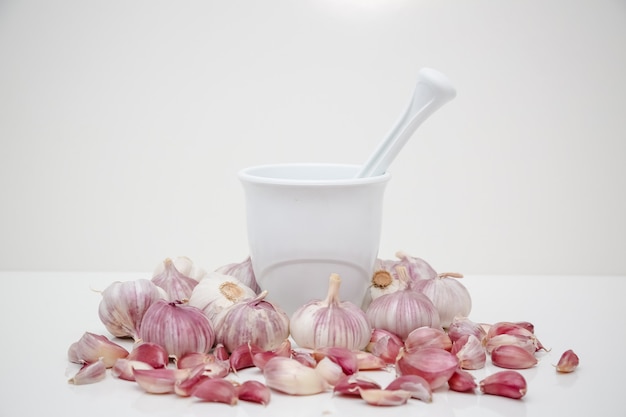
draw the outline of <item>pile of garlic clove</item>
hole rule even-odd
[[[258,288],[249,258],[240,263],[229,264],[209,273],[198,267],[187,257],[167,258],[155,269],[152,279],[113,283],[102,292],[98,312],[101,321],[114,338],[134,340],[130,351],[106,336],[87,332],[68,348],[68,360],[82,366],[67,382],[77,385],[99,382],[105,378],[108,370],[113,377],[137,384],[149,394],[168,394],[233,405],[242,400],[268,405],[272,391],[293,395],[312,395],[330,392],[338,396],[359,398],[369,404],[379,406],[402,405],[413,399],[428,403],[433,401],[433,391],[444,389],[467,393],[480,393],[520,399],[527,394],[527,381],[519,371],[538,366],[537,352],[547,350],[537,338],[532,323],[503,321],[490,324],[476,323],[468,318],[472,300],[456,273],[437,274],[426,261],[398,251],[398,260],[377,260],[368,300],[360,307],[338,299],[341,277],[331,273],[326,299],[312,300],[288,317],[280,307],[265,300],[267,293]],[[579,357],[570,349],[563,353],[555,367],[558,373],[571,373],[578,367]],[[383,387],[367,372],[391,369],[395,374],[393,381]],[[254,367],[261,369],[263,380],[240,381],[238,371]],[[504,370],[489,375],[477,382],[471,372],[485,367],[488,362]]]

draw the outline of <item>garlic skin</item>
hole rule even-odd
[[[260,294],[262,291],[258,284],[253,270],[250,255],[245,260],[239,263],[231,263],[218,268],[215,272],[230,276],[238,279],[242,283],[253,290],[256,294]]]
[[[113,336],[123,338],[129,337],[138,340],[138,329],[145,313],[152,303],[160,299],[165,299],[167,296],[164,290],[156,285],[151,281],[147,279],[136,279],[138,280],[124,282],[118,281],[111,284],[101,293],[102,298],[99,304],[98,311],[99,318],[106,328]]]
[[[217,343],[222,343],[230,353],[240,346],[250,344],[254,345],[265,351],[274,349],[280,346],[289,336],[289,317],[282,309],[265,300],[268,291],[264,291],[253,299],[242,301],[233,305],[222,312],[215,321]]]
[[[189,299],[194,287],[200,282],[195,278],[183,272],[191,273],[193,269],[190,265],[191,261],[187,258],[183,257],[173,259],[167,257],[160,265],[156,267],[151,280],[154,284],[164,289],[167,295],[168,301],[184,301]],[[196,275],[202,277],[207,273]]]
[[[162,299],[152,304],[145,314],[139,332],[140,338],[145,342],[151,342],[161,345],[171,357],[178,358],[190,352],[209,352],[215,341],[215,334],[212,324],[202,311],[194,307],[178,302],[167,302]]]
[[[313,300],[300,307],[291,315],[290,326],[291,336],[299,347],[313,349],[325,347],[341,347],[356,350],[364,350],[371,338],[372,328],[367,317],[361,308],[348,301],[341,301],[339,295],[341,280],[339,274],[330,274],[327,297],[323,300]]]
[[[413,282],[411,285],[414,289],[423,293],[429,298],[437,308],[439,314],[441,327],[448,328],[456,316],[468,317],[472,307],[471,297],[465,286],[456,279],[463,276],[455,273],[443,273],[434,278]]]
[[[251,299],[257,295],[254,290],[244,284],[236,278],[216,272],[212,272],[207,274],[194,288],[188,301],[189,305],[196,307],[203,311],[212,322],[215,322],[217,317],[225,309],[241,301]]]

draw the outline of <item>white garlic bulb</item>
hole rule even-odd
[[[195,271],[189,258],[183,257],[179,257],[174,259],[166,258],[155,270],[152,278],[152,282],[166,291],[169,301],[183,301],[189,298],[194,287],[198,284],[198,280],[194,277],[187,275]],[[202,277],[206,273],[200,273],[196,276]]]
[[[137,279],[139,280],[120,282],[122,281],[112,282],[102,293],[102,298],[99,305],[98,314],[100,319],[107,329],[113,336],[122,338],[127,337],[131,337],[136,340],[138,339],[138,329],[145,313],[152,303],[158,300],[168,298],[164,290],[149,280],[145,279]]]
[[[194,288],[188,301],[189,305],[196,307],[202,310],[213,323],[215,323],[216,318],[225,308],[229,307],[238,302],[248,299],[254,298],[257,294],[253,290],[234,277],[215,272],[210,272]]]
[[[239,263],[231,263],[218,268],[215,272],[234,277],[253,290],[257,295],[262,291],[258,284],[253,270],[250,255],[245,260]]]
[[[341,347],[349,349],[362,350],[366,347],[371,338],[372,328],[363,310],[349,301],[341,301],[339,295],[341,279],[338,274],[331,274],[329,281],[329,289],[326,299],[310,301],[295,311],[291,317],[291,336],[299,347],[314,349],[325,347]]]
[[[468,290],[457,278],[461,278],[463,275],[456,273],[442,273],[434,278],[423,280],[413,283],[414,289],[423,293],[431,300],[438,310],[442,327],[447,328],[451,324],[456,316],[463,317],[468,317],[472,306],[471,297]]]
[[[265,300],[268,291],[264,291],[254,298],[236,303],[224,310],[216,319],[215,323],[217,342],[223,344],[230,353],[237,348],[246,344],[254,345],[265,351],[273,350],[282,344],[289,336],[289,318],[285,312],[277,306]]]

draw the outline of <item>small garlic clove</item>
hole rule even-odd
[[[340,365],[336,363],[329,358],[325,357],[316,364],[315,370],[331,387],[338,383],[342,379],[346,376],[342,369]]]
[[[510,370],[511,371],[501,371],[488,376],[479,382],[480,391],[485,394],[496,395],[516,399],[520,399],[527,394],[527,383],[524,377],[519,372]]]
[[[271,394],[270,388],[266,385],[259,381],[252,380],[248,380],[237,386],[237,396],[239,400],[258,403],[266,405],[270,402]]]
[[[459,337],[453,344],[451,351],[451,353],[455,354],[459,360],[459,366],[463,369],[476,370],[481,369],[485,366],[487,357],[486,351],[480,340],[473,334],[466,334]]]
[[[88,332],[85,332],[81,338],[76,342],[72,344],[68,350],[68,358],[71,362],[78,363],[92,363],[96,362],[101,358],[106,368],[110,368],[114,365],[116,360],[120,358],[125,358],[130,354],[127,350],[104,336]]]
[[[189,369],[159,368],[161,369],[134,369],[133,374],[135,378],[135,382],[143,389],[147,392],[153,394],[167,394],[175,392],[175,385],[177,381],[183,380],[189,376],[192,371]]]
[[[482,343],[486,336],[487,332],[481,324],[473,322],[473,321],[466,317],[456,316],[448,328],[447,333],[453,343],[462,336],[467,335],[473,335]]]
[[[190,368],[194,368],[200,365],[205,366],[203,365],[214,363],[216,360],[215,356],[211,353],[201,352],[189,352],[176,359],[176,367],[180,369]]]
[[[410,332],[405,340],[405,349],[408,353],[419,349],[428,347],[444,349],[445,350],[450,351],[452,347],[452,341],[448,335],[443,329],[425,326],[415,329]]]
[[[146,342],[140,342],[133,347],[127,358],[128,360],[143,362],[148,364],[153,368],[162,368],[167,366],[169,362],[169,357],[167,351],[160,345],[156,343]]]
[[[384,390],[403,390],[411,393],[411,397],[425,402],[432,402],[432,390],[429,383],[423,378],[417,375],[406,375],[395,378]]]
[[[524,322],[505,322],[498,322],[491,325],[487,333],[486,339],[488,344],[491,338],[501,335],[517,336],[520,340],[530,342],[534,351],[543,350],[547,350],[537,338],[534,332],[534,325],[531,331],[529,325]]]
[[[367,389],[359,389],[361,398],[371,405],[380,406],[394,406],[406,404],[408,400],[411,396],[410,392],[402,390],[397,390]]]
[[[229,354],[227,350],[223,344],[218,342],[215,346],[213,353],[216,357],[217,359],[227,361],[229,360]]]
[[[188,397],[192,395],[197,385],[202,381],[211,378],[205,374],[205,367],[202,363],[193,368],[186,368],[189,370],[189,374],[182,379],[175,380],[174,388],[174,392],[179,396],[184,397]]]
[[[513,345],[502,345],[494,349],[491,354],[491,360],[494,365],[499,367],[511,369],[526,369],[535,366],[538,362],[537,358],[531,353],[519,346]]]
[[[355,352],[357,359],[357,366],[359,371],[366,370],[375,370],[382,369],[386,368],[387,364],[384,359],[373,354],[369,352],[362,351]]]
[[[358,359],[355,351],[344,347],[322,347],[313,351],[313,356],[318,362],[325,357],[327,357],[334,362],[338,364],[346,375],[352,375],[358,371]]]
[[[192,392],[193,396],[207,402],[214,402],[223,403],[231,405],[234,405],[238,403],[237,389],[233,383],[225,379],[212,379],[208,378],[201,381],[196,385]]]
[[[579,358],[575,352],[571,349],[564,352],[561,356],[556,366],[557,372],[564,373],[569,373],[574,371],[578,367],[579,363]]]
[[[334,385],[333,392],[335,394],[353,396],[360,396],[359,389],[381,389],[382,387],[374,380],[364,375],[358,374],[354,374],[352,375],[346,375]]]
[[[477,385],[473,376],[473,375],[468,372],[461,369],[457,369],[448,381],[448,385],[451,390],[459,392],[473,392],[477,387]]]
[[[249,344],[243,344],[235,348],[231,353],[229,359],[231,369],[236,373],[238,371],[242,369],[249,368],[255,366],[254,363],[253,357],[255,354],[264,352],[260,347],[247,343]]]
[[[111,374],[115,377],[124,380],[131,381],[135,381],[134,373],[134,369],[155,369],[152,366],[144,362],[133,360],[126,358],[121,358],[116,361],[114,365],[111,369]]]
[[[93,362],[84,364],[74,376],[68,380],[68,383],[76,385],[82,385],[94,383],[98,382],[104,379],[106,375],[106,367],[102,359]]]
[[[400,351],[404,344],[401,338],[393,333],[383,329],[374,329],[372,333],[370,343],[366,346],[366,351],[370,352],[384,360],[388,364],[394,364]]]
[[[401,352],[396,363],[396,372],[398,376],[407,375],[418,375],[425,379],[430,384],[432,391],[444,385],[458,367],[458,358],[451,353],[443,349],[433,348],[424,348],[410,353],[401,350]]]
[[[330,387],[321,375],[314,369],[304,365],[294,359],[277,356],[268,361],[263,372],[268,387],[281,392],[292,395],[312,395],[327,391]]]

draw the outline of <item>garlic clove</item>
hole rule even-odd
[[[453,344],[451,352],[457,356],[460,368],[465,369],[474,370],[481,369],[485,366],[487,357],[487,352],[479,339],[474,334],[468,333],[457,339]]]
[[[328,384],[331,388],[347,375],[343,371],[340,365],[339,365],[327,357],[325,357],[319,361],[314,369]]]
[[[410,278],[412,282],[429,279],[433,279],[437,277],[437,273],[428,262],[421,258],[413,256],[403,251],[398,251],[394,255],[399,259],[398,264],[404,266],[407,270]]]
[[[318,362],[327,357],[341,367],[343,372],[347,375],[355,374],[359,369],[358,358],[356,352],[353,350],[341,347],[322,347],[324,348],[319,348],[313,351],[313,356]]]
[[[189,369],[160,368],[162,369],[133,369],[133,373],[136,383],[147,392],[153,394],[167,394],[175,392],[175,385],[177,381],[182,381],[190,375],[191,370]]]
[[[205,365],[215,363],[216,359],[214,355],[210,353],[202,352],[188,352],[176,360],[176,367],[180,369],[190,368],[194,368],[200,365],[205,366]]]
[[[190,397],[198,384],[202,381],[210,378],[205,371],[205,366],[201,364],[193,368],[186,368],[189,370],[189,374],[182,379],[176,380],[174,386],[174,391],[178,396],[185,397]]]
[[[95,334],[90,332],[85,332],[79,340],[71,345],[68,350],[68,358],[71,362],[83,364],[87,364],[97,362],[101,358],[106,368],[112,368],[118,358],[125,358],[130,354],[126,349],[102,335]]]
[[[281,392],[292,395],[310,395],[322,393],[330,388],[328,384],[320,374],[314,369],[304,365],[294,359],[277,356],[268,361],[263,372],[268,387]]]
[[[452,342],[447,333],[440,328],[435,328],[424,326],[416,329],[410,332],[405,340],[405,349],[408,353],[419,349],[428,347],[444,349],[445,350],[450,351],[452,347]]]
[[[169,362],[169,357],[167,351],[160,345],[156,343],[146,342],[140,342],[133,347],[127,358],[128,360],[143,362],[150,365],[153,368],[162,368],[167,366]]]
[[[252,359],[254,366],[255,366],[262,370],[269,359],[278,356],[291,357],[291,342],[287,338],[279,347],[273,350],[260,352],[252,354]]]
[[[404,344],[401,338],[393,333],[386,330],[377,328],[372,331],[370,342],[366,347],[366,351],[370,352],[374,355],[379,357],[384,360],[388,364],[394,364],[400,351]]]
[[[382,389],[378,382],[362,374],[354,374],[352,375],[347,375],[342,378],[334,385],[333,392],[335,394],[353,396],[360,396],[359,389]]]
[[[468,372],[461,369],[457,369],[448,381],[448,385],[451,390],[459,392],[473,392],[477,387],[474,376]]]
[[[252,299],[257,295],[254,290],[247,286],[236,278],[231,276],[221,274],[216,272],[210,273],[195,286],[187,303],[202,310],[212,322],[216,322],[219,316],[224,310],[241,301]]]
[[[359,388],[361,398],[371,405],[380,406],[394,406],[406,404],[408,400],[411,396],[410,392],[402,390],[397,390],[367,389],[363,389]]]
[[[357,367],[359,371],[366,370],[374,370],[383,369],[387,367],[387,363],[383,358],[376,356],[370,352],[362,351],[355,352],[357,359]]]
[[[413,352],[401,351],[398,359],[396,363],[396,372],[398,376],[407,375],[418,375],[425,379],[430,384],[432,391],[444,385],[458,367],[458,360],[456,356],[449,352],[443,349],[433,348],[424,348]]]
[[[562,354],[556,366],[557,372],[564,373],[569,373],[574,371],[578,367],[579,363],[579,358],[573,350],[569,349]]]
[[[292,350],[291,357],[302,364],[311,368],[315,368],[317,362],[312,353],[313,352],[298,350]]]
[[[124,380],[131,381],[135,381],[134,373],[134,369],[154,369],[150,364],[136,360],[131,360],[127,358],[121,358],[116,361],[114,365],[111,369],[111,374],[115,377]]]
[[[247,343],[239,346],[233,350],[229,357],[229,361],[231,369],[236,373],[238,371],[242,369],[249,368],[255,366],[253,357],[255,354],[264,352],[261,348],[255,345],[249,344],[251,343]]]
[[[201,381],[196,385],[192,392],[192,395],[204,401],[211,402],[226,403],[224,404],[234,405],[238,403],[237,389],[233,383],[225,379],[212,379],[208,378]]]
[[[432,402],[432,390],[430,384],[423,378],[417,375],[406,375],[395,378],[384,390],[403,390],[411,393],[411,397],[425,402]]]
[[[498,322],[491,325],[487,333],[486,339],[488,344],[491,339],[495,338],[501,335],[507,335],[516,337],[521,341],[532,344],[534,351],[542,350],[547,350],[537,338],[534,332],[534,326],[532,326],[532,331],[528,329],[531,327],[525,322],[510,322],[505,321],[501,322]]]
[[[85,363],[78,371],[73,377],[68,380],[68,383],[76,385],[82,385],[94,383],[98,382],[104,379],[106,375],[106,367],[102,359],[96,361],[91,363]]]
[[[499,367],[511,369],[526,369],[535,366],[538,362],[537,358],[531,353],[519,346],[513,345],[503,345],[495,348],[491,353],[491,360],[494,365]]]
[[[213,353],[215,355],[217,359],[227,361],[229,360],[229,354],[227,350],[223,344],[221,343],[217,343],[214,348]]]
[[[516,399],[520,399],[527,394],[527,383],[524,377],[519,372],[510,370],[511,371],[501,371],[488,376],[479,382],[479,389],[485,394],[496,395]]]
[[[472,334],[482,343],[486,336],[487,332],[481,324],[474,322],[467,317],[457,316],[452,321],[450,325],[447,330],[447,333],[453,343],[462,336]]]
[[[251,380],[247,380],[237,386],[237,396],[239,400],[251,402],[259,403],[263,405],[267,405],[270,401],[271,397],[271,393],[270,388],[266,385],[259,381]]]
[[[490,355],[492,351],[499,346],[508,345],[514,345],[522,348],[530,353],[533,353],[537,351],[536,346],[534,340],[524,336],[512,334],[499,334],[485,339],[485,349]]]

